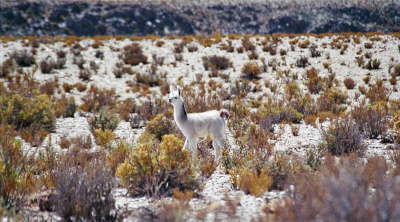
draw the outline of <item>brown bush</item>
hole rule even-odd
[[[143,64],[147,64],[147,55],[146,57],[143,53],[142,47],[137,43],[131,43],[133,44],[124,47],[123,50],[122,58],[125,64],[132,65],[136,66],[137,65],[141,63]]]
[[[245,76],[246,77],[252,79],[257,79],[259,75],[260,74],[262,73],[262,69],[257,63],[253,62],[249,62],[245,64],[244,64],[241,70],[241,71]]]
[[[27,51],[29,50],[18,50],[20,51],[15,51],[13,52],[9,55],[11,59],[13,59],[19,66],[24,67],[28,67],[36,63],[35,60],[34,55],[31,55],[33,54]]]
[[[6,77],[10,74],[15,71],[15,68],[13,60],[9,58],[10,59],[6,59],[0,66],[0,78],[2,78]]]
[[[215,68],[219,70],[224,70],[228,68],[232,67],[232,63],[227,57],[214,55],[213,56],[209,56],[205,57],[202,58],[203,62],[203,65],[206,71],[210,69]]]
[[[359,131],[360,127],[353,119],[346,117],[347,118],[333,120],[330,125],[328,129],[323,129],[322,131],[323,147],[329,152],[334,155],[339,155],[353,153],[357,153],[362,154],[365,150],[366,146],[362,143],[362,132]]]
[[[360,132],[361,132],[367,137],[371,139],[375,139],[379,136],[384,135],[387,131],[389,125],[388,112],[387,108],[385,104],[376,104],[372,106],[368,106],[364,104],[360,104],[360,105],[354,108],[351,112],[351,116],[356,122],[359,127]]]
[[[354,88],[356,85],[355,81],[351,78],[347,78],[344,80],[344,84],[347,89],[354,89]]]
[[[112,108],[115,106],[116,102],[116,95],[114,90],[105,90],[107,89],[102,90],[92,85],[87,94],[82,98],[83,104],[81,105],[81,109],[87,112],[96,112],[100,111],[101,108]]]
[[[247,51],[254,51],[255,49],[255,45],[251,42],[249,38],[243,38],[242,41],[242,47]]]
[[[365,95],[370,101],[370,103],[372,103],[380,101],[388,101],[389,99],[390,94],[390,90],[385,86],[383,80],[378,80],[373,84],[371,85]]]
[[[118,221],[118,212],[115,208],[115,201],[111,192],[115,185],[115,181],[110,171],[104,166],[104,160],[94,159],[84,167],[80,165],[70,164],[76,161],[62,162],[55,172],[55,195],[52,201],[54,209],[64,220],[68,221],[73,219],[84,220],[107,221]]]
[[[300,58],[296,60],[296,66],[300,68],[306,68],[309,64],[310,66],[310,64],[307,57],[301,56]]]
[[[90,81],[92,74],[90,70],[86,68],[82,69],[80,69],[79,76],[80,79],[84,81]]]
[[[329,111],[335,113],[333,114],[337,114],[344,111],[346,108],[344,105],[348,99],[348,95],[344,92],[337,88],[328,88],[324,90],[324,92],[318,97],[317,102],[318,110],[321,111]]]
[[[387,169],[386,163],[381,159],[379,160],[369,161],[373,167],[368,167],[368,165],[362,165],[357,159],[351,158],[347,158],[335,165],[333,159],[329,161],[320,173],[302,175],[296,178],[294,185],[296,188],[293,192],[292,197],[281,201],[273,210],[273,215],[267,213],[263,221],[271,220],[280,222],[283,221],[289,222],[300,221],[396,221],[400,218],[400,213],[395,209],[400,203],[399,195],[400,191],[397,179],[385,173]],[[374,192],[370,191],[373,186]]]

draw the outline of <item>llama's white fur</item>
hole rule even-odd
[[[200,138],[203,138],[209,136],[211,137],[213,141],[212,143],[215,150],[215,156],[217,161],[219,161],[221,156],[221,149],[224,145],[225,139],[226,120],[229,116],[227,110],[214,110],[198,113],[187,113],[184,105],[184,101],[180,94],[180,90],[177,86],[176,88],[171,88],[171,92],[169,96],[169,100],[172,104],[174,108],[174,119],[179,128],[182,132],[186,139],[184,147],[189,149],[194,157],[197,155],[197,144]]]

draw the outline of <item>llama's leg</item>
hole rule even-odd
[[[191,150],[192,156],[193,157],[197,157],[197,146],[198,140],[197,138],[193,138],[188,141],[190,152]]]
[[[215,159],[217,163],[219,163],[221,159],[222,152],[221,150],[224,146],[224,139],[221,135],[221,137],[217,137],[213,139],[213,146],[215,153]]]
[[[189,149],[189,142],[187,138],[186,137],[185,142],[183,148],[184,150]]]

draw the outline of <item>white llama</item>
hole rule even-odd
[[[224,145],[225,139],[225,135],[226,121],[229,117],[228,111],[223,109],[218,111],[219,110],[214,110],[198,113],[187,113],[185,107],[183,98],[180,95],[180,87],[171,87],[169,98],[169,102],[173,104],[174,110],[174,119],[176,123],[186,139],[185,141],[184,148],[188,148],[192,152],[192,156],[196,158],[197,152],[197,144],[200,138],[210,136],[213,140],[212,144],[214,148],[216,161],[219,162],[221,155],[221,149]]]

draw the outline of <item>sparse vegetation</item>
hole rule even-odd
[[[400,202],[396,179],[400,173],[400,140],[399,61],[395,55],[381,56],[397,45],[398,34],[381,34],[377,33],[228,35],[215,33],[208,36],[132,36],[58,37],[30,36],[18,38],[0,37],[1,48],[4,52],[0,64],[0,217],[19,221],[26,217],[38,221],[43,213],[46,219],[58,215],[62,221],[115,221],[128,220],[151,221],[216,221],[220,220],[287,221],[384,221],[396,221],[400,217],[395,209]],[[188,113],[227,109],[230,117],[226,122],[229,131],[220,162],[216,161],[211,136],[198,141],[198,155],[193,157],[183,147],[183,136],[173,119],[173,109],[168,100],[171,85],[179,85]],[[135,197],[134,203],[145,203],[143,207],[120,214],[122,199],[128,196]],[[244,218],[243,209],[251,205],[256,201],[254,218]],[[269,191],[283,191],[271,200]],[[219,191],[214,195],[216,183]],[[259,217],[263,207],[265,214]],[[260,197],[255,199],[246,195]]]

